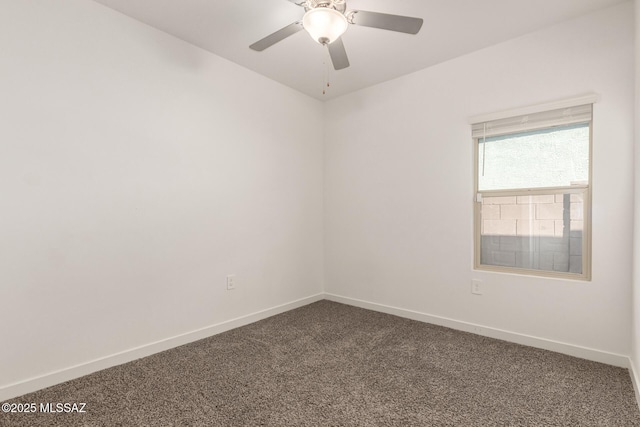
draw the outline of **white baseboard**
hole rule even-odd
[[[325,292],[325,299],[375,311],[381,312],[462,331],[515,343],[552,351],[576,357],[624,368],[629,368],[629,358],[625,355],[616,354],[594,349],[532,336],[471,323],[419,312],[332,294]]]
[[[0,387],[0,402],[58,384],[111,367],[125,363],[163,351],[208,337],[239,327],[244,326],[269,317],[322,300],[325,295],[321,293],[315,295],[290,302],[206,327],[183,334],[147,344],[77,365],[26,380]]]
[[[638,376],[639,371],[636,368],[632,358],[629,358],[628,367],[633,385],[637,404],[640,410],[640,379]]]

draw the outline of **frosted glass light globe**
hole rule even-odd
[[[321,44],[330,44],[336,40],[346,31],[348,24],[346,17],[341,13],[334,9],[323,7],[319,7],[306,12],[303,18],[303,27],[311,36],[315,41]]]

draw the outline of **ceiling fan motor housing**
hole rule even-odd
[[[308,0],[304,6],[307,11],[318,8],[323,7],[333,9],[338,11],[343,14],[346,10],[346,0]]]

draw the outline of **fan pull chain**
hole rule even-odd
[[[322,94],[325,95],[327,91],[330,86],[329,77],[329,72],[330,62],[331,62],[328,48],[328,44],[323,44],[326,48],[326,53],[324,63],[324,70],[323,87]]]

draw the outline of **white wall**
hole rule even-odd
[[[632,342],[632,361],[635,375],[636,395],[640,404],[640,372],[640,270],[640,0],[635,0],[635,160],[634,164],[635,176],[634,242],[633,261],[633,297],[632,301],[633,307]]]
[[[414,311],[620,355],[622,360],[630,353],[633,180],[633,20],[631,2],[571,21],[325,103],[325,271],[326,291],[344,297]],[[593,281],[585,282],[472,271],[473,230],[472,226],[473,156],[468,117],[580,95],[591,92],[601,94],[601,101],[594,106],[593,159]],[[476,297],[469,292],[472,278],[482,279],[485,294]]]
[[[0,0],[0,90],[0,322],[3,326],[0,350],[0,390],[8,385],[317,294],[322,292],[322,104],[315,100],[90,1]],[[225,275],[237,274],[238,290],[225,291]]]

